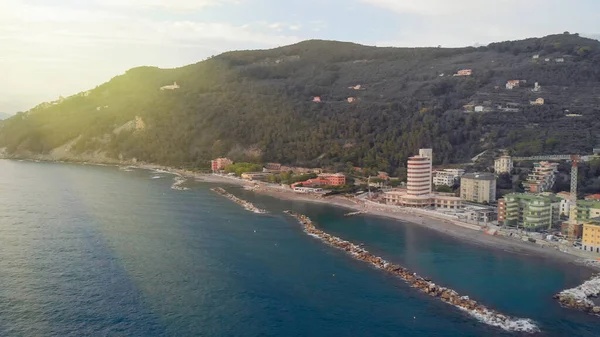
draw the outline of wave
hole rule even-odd
[[[350,242],[329,234],[315,227],[309,217],[290,211],[284,212],[294,217],[304,226],[304,231],[309,235],[316,238],[329,245],[345,251],[356,259],[366,262],[377,268],[399,277],[415,288],[431,296],[436,297],[445,302],[467,312],[472,316],[478,320],[489,325],[501,328],[508,331],[534,333],[540,331],[533,320],[523,318],[514,318],[503,315],[480,304],[466,296],[462,296],[452,289],[438,286],[430,280],[426,279],[407,269],[398,265],[394,265],[380,257],[373,255],[366,250],[357,245]]]

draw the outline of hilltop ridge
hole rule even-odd
[[[54,102],[45,103],[2,122],[0,126],[0,145],[8,156],[49,155],[55,149],[71,144],[64,156],[72,157],[100,153],[107,158],[140,160],[169,165],[206,166],[207,160],[221,155],[240,160],[261,160],[303,165],[353,165],[393,172],[403,166],[408,156],[421,147],[434,147],[436,164],[464,161],[487,149],[505,148],[517,155],[565,153],[589,153],[600,140],[596,131],[600,126],[600,42],[573,34],[559,34],[539,38],[500,42],[481,47],[449,48],[379,48],[347,42],[312,40],[269,50],[227,52],[198,63],[174,69],[147,67],[134,68],[91,90]],[[144,129],[131,128],[118,132],[119,127],[136,120],[144,121]],[[511,90],[506,87],[509,81],[519,81]]]

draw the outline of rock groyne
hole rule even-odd
[[[553,296],[555,297],[563,307],[571,308],[583,311],[592,314],[600,316],[600,306],[596,305],[590,298],[597,298],[600,294],[600,275],[596,275],[576,288],[574,288],[565,290]]]
[[[262,214],[267,213],[267,211],[262,209],[258,208],[251,203],[247,201],[238,198],[232,194],[227,192],[222,188],[218,187],[216,188],[212,188],[211,190],[233,201],[242,206],[247,210],[252,211],[252,212]]]
[[[498,327],[508,331],[514,331],[534,333],[539,330],[532,320],[527,319],[517,318],[511,318],[484,306],[471,299],[467,296],[462,296],[455,291],[451,289],[439,286],[430,280],[422,277],[399,265],[392,264],[381,258],[373,255],[366,250],[357,245],[329,234],[315,227],[311,220],[307,216],[290,211],[285,211],[285,213],[295,217],[303,226],[306,233],[332,246],[345,251],[353,256],[354,258],[371,264],[377,268],[399,277],[406,281],[413,287],[428,295],[438,298],[444,302],[455,306],[467,312],[479,320],[487,324]]]
[[[189,190],[189,188],[183,186],[183,185],[186,181],[186,179],[179,176],[177,176],[176,178],[175,176],[175,181],[172,185],[171,188],[175,190],[180,190],[182,191]]]

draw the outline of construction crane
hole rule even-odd
[[[581,158],[579,155],[571,155],[570,160],[571,158],[572,163],[571,172],[570,197],[571,205],[569,215],[568,240],[571,244],[577,239],[576,233],[577,221],[577,194],[578,172],[578,163]]]

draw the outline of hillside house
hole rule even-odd
[[[544,62],[545,61],[546,62],[550,62],[550,58],[545,58]]]
[[[349,97],[348,99],[347,97],[347,102],[350,103],[352,103],[356,101],[357,100],[353,97]]]
[[[314,96],[312,102],[319,103],[321,103],[321,98],[319,96],[315,96],[315,98]]]
[[[483,112],[484,110],[484,106],[480,105],[476,106],[474,108],[475,113],[476,112]]]
[[[563,58],[557,58],[556,57],[555,62],[560,63],[564,63],[565,61],[565,59]]]
[[[472,69],[463,69],[461,70],[460,70],[455,74],[452,76],[471,76],[472,74]]]
[[[161,87],[160,89],[161,91],[168,90],[175,90],[181,87],[179,86],[175,81],[173,85],[169,85]]]
[[[535,82],[534,89],[533,87],[532,91],[537,92],[541,90],[541,87],[538,82]]]
[[[544,105],[545,101],[544,98],[538,98],[534,101],[530,101],[530,105]]]
[[[539,59],[540,55],[538,54],[536,54],[532,56],[532,59],[536,60]]]
[[[357,85],[348,87],[348,89],[359,90],[361,90],[362,86],[359,84]]]
[[[508,80],[506,84],[506,89],[511,90],[520,86],[520,80]]]

